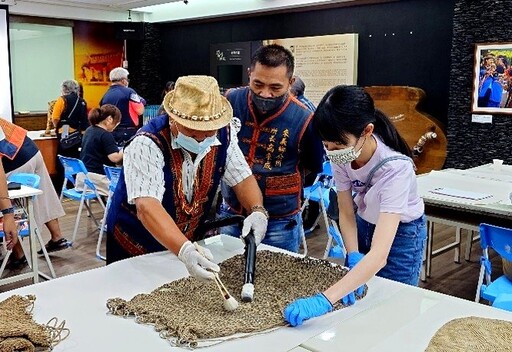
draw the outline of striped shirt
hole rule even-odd
[[[123,163],[128,197],[128,203],[133,204],[136,198],[143,197],[157,198],[161,203],[165,191],[163,170],[165,163],[164,157],[162,152],[155,142],[146,136],[141,135],[134,138],[124,151]],[[232,121],[230,132],[230,144],[227,150],[226,168],[222,179],[230,188],[241,182],[253,173],[250,169],[238,145],[236,121]],[[211,148],[207,148],[193,160],[189,152],[178,145],[174,137],[171,133],[171,148],[176,149],[181,149],[184,157],[182,172],[183,190],[189,203],[193,196],[194,179],[199,165]],[[216,139],[212,146],[221,145],[220,141]]]

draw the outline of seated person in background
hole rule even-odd
[[[44,193],[35,198],[34,203],[34,215],[38,228],[41,229],[44,223],[52,236],[46,246],[48,252],[58,251],[69,247],[69,243],[62,235],[59,223],[58,218],[66,215],[54,188],[46,167],[41,153],[33,141],[27,135],[27,131],[16,125],[0,118],[0,159],[8,179],[11,174],[24,173],[28,173],[37,174],[40,178],[40,183],[39,187]],[[15,268],[25,264],[26,260],[19,242],[13,249],[13,254],[9,263],[10,268]],[[37,253],[42,255],[42,249]]]
[[[12,206],[11,202],[9,198],[6,176],[1,162],[0,163],[0,211],[3,215],[2,216],[2,230],[4,233],[4,238],[2,239],[5,243],[7,250],[12,250],[14,246],[18,243],[18,236],[17,225],[14,219],[14,210]]]
[[[100,195],[108,196],[108,191],[109,181],[105,174],[103,165],[114,166],[121,163],[123,158],[123,152],[118,148],[114,138],[112,132],[119,123],[121,118],[121,111],[115,106],[110,104],[106,104],[98,108],[92,109],[89,114],[89,121],[91,125],[86,131],[83,137],[80,158],[84,163],[88,171],[88,177],[95,185]],[[80,190],[83,189],[83,174],[78,174],[76,188]]]

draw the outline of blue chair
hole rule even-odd
[[[316,177],[312,185],[304,188],[304,201],[300,211],[303,211],[309,203],[309,201],[315,201],[319,203],[320,213],[310,229],[304,229],[304,233],[302,239],[304,251],[303,255],[307,255],[307,245],[305,236],[313,231],[322,216],[328,233],[328,239],[323,259],[327,259],[327,257],[334,257],[342,259],[345,257],[345,253],[343,244],[336,220],[334,220],[329,218],[327,213],[330,203],[330,192],[334,190],[334,194],[336,195],[332,170],[330,161],[324,161],[322,170]],[[333,247],[333,238],[337,244]]]
[[[96,257],[102,260],[106,260],[106,257],[100,254],[100,249],[103,235],[105,231],[106,227],[106,220],[111,203],[111,199],[114,193],[117,186],[118,181],[120,177],[122,169],[121,167],[113,167],[104,165],[105,174],[110,181],[109,186],[109,194],[107,200],[103,217],[101,221],[101,227],[97,244],[96,251]]]
[[[64,170],[64,175],[65,177],[60,197],[61,201],[65,197],[75,201],[79,201],[80,203],[75,222],[71,244],[74,244],[77,233],[83,206],[85,205],[91,218],[93,219],[99,229],[100,224],[93,215],[89,204],[90,200],[97,199],[104,210],[105,206],[94,184],[87,176],[88,172],[85,166],[81,160],[74,158],[58,155],[59,160],[63,166]],[[83,190],[76,190],[76,178],[78,174],[83,174],[84,180],[84,186]],[[67,188],[68,180],[73,186],[73,188]]]
[[[39,188],[40,178],[37,174],[25,173],[17,173],[9,176],[8,181],[11,182],[16,182],[20,184],[34,188]],[[40,244],[52,277],[56,279],[56,274],[50,259],[39,230],[35,224],[31,224],[30,226],[35,226],[35,232]],[[15,220],[18,224],[18,235],[20,241],[30,235],[30,229],[28,225],[26,213],[19,220]],[[7,251],[0,267],[0,277],[1,277],[12,251]],[[18,209],[23,213],[25,209],[22,207],[15,207]],[[0,231],[0,238],[3,238],[5,235],[3,231]],[[17,209],[16,214],[21,213]],[[46,278],[50,278],[45,275],[42,275]]]
[[[499,254],[502,258],[512,262],[512,229],[505,228],[486,224],[480,224],[480,241],[483,253],[481,259],[481,265],[475,301],[478,302],[482,299],[489,301],[493,306],[512,311],[512,281],[508,279],[504,274],[493,281],[491,279],[492,265],[489,259],[488,251],[490,247]],[[485,284],[483,283],[485,276]]]
[[[146,105],[144,109],[143,118],[143,125],[147,124],[149,121],[157,116],[158,116],[158,110],[160,109],[160,105]]]
[[[329,204],[329,189],[333,187],[334,182],[333,178],[331,165],[329,161],[325,161],[323,164],[323,168],[321,172],[317,175],[312,185],[310,186],[304,187],[303,194],[304,192],[304,201],[302,207],[302,212],[306,208],[310,201],[314,201],[319,203],[321,208],[322,205],[324,205],[326,210]],[[323,214],[320,212],[317,218],[309,229],[303,229],[306,235],[310,233],[314,230],[320,219]]]
[[[328,235],[329,235],[323,259],[332,258],[337,258],[342,260],[346,257],[346,252],[338,225],[339,219],[339,212],[337,194],[335,187],[333,186],[329,191],[329,204],[327,210],[327,216],[329,220]]]

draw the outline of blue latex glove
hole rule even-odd
[[[364,289],[364,285],[362,285],[353,292],[350,293],[343,297],[341,301],[343,305],[347,306],[348,305],[353,305],[356,301],[355,293],[359,296],[363,295]],[[364,256],[364,255],[359,252],[355,251],[357,252],[351,252],[347,254],[347,264],[350,270],[358,264],[361,260]]]
[[[290,323],[290,325],[294,327],[302,324],[304,320],[323,315],[333,310],[333,306],[325,296],[321,293],[312,296],[307,298],[301,298],[296,300],[288,305],[284,310],[283,315],[286,321]]]

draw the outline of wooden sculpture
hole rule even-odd
[[[393,122],[401,135],[410,147],[412,151],[417,170],[417,174],[427,173],[433,170],[440,170],[443,166],[446,159],[447,149],[447,141],[443,126],[438,120],[426,113],[417,110],[417,106],[425,97],[425,92],[419,88],[403,86],[372,86],[364,88],[374,99],[375,106],[386,114]]]

